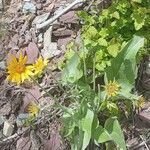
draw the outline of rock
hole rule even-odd
[[[25,43],[23,44],[29,44],[30,41],[31,43],[32,37],[32,36],[30,32],[28,31],[26,31],[25,36]]]
[[[37,10],[41,10],[42,8],[42,4],[40,3],[38,4],[36,4]]]
[[[6,122],[5,120],[3,130],[3,134],[6,136],[11,136],[13,132],[14,128],[14,125],[10,124],[7,120]]]
[[[64,50],[64,49],[66,46],[72,39],[71,37],[62,37],[64,38],[59,38],[57,42],[58,43],[58,47],[62,49],[60,50]]]
[[[58,51],[57,44],[56,42],[51,42],[53,43],[50,43],[47,49],[43,49],[42,48],[41,53],[43,57],[48,59],[53,57],[56,56],[60,55],[61,53],[61,52],[59,49]]]
[[[25,1],[27,2],[24,2],[23,9],[24,10],[22,10],[24,14],[28,13],[32,13],[35,14],[37,10],[36,5],[29,1]]]
[[[30,64],[34,63],[37,59],[39,54],[39,50],[37,46],[34,42],[30,42],[27,48],[26,49],[26,53],[28,57],[28,59],[27,63]]]
[[[41,32],[38,36],[38,43],[42,43],[44,39],[43,38],[43,34]]]
[[[17,150],[29,150],[31,148],[31,144],[30,137],[20,137],[17,142],[16,149]]]
[[[50,26],[48,30],[44,33],[44,50],[46,50],[50,47],[49,46],[51,43],[52,30],[52,26]]]
[[[1,114],[0,116],[0,125],[2,125],[4,123],[5,119]]]
[[[9,6],[9,9],[7,10],[9,13],[16,14],[20,9],[21,11],[22,4],[21,6],[22,1],[20,0],[11,0],[11,2]],[[3,0],[3,1],[4,1],[5,0]]]
[[[75,11],[69,11],[69,12],[65,14],[60,17],[59,21],[65,23],[78,23],[78,18],[76,14],[75,15]]]
[[[3,0],[0,0],[0,11],[4,9],[4,5],[3,2],[4,4]]]
[[[4,61],[1,61],[0,64],[0,69],[2,69],[2,70],[6,69],[6,66]]]
[[[33,21],[32,25],[36,24],[40,24],[46,21],[50,15],[50,13],[45,13],[41,15],[36,17]]]
[[[50,3],[52,4],[49,4],[49,6],[45,8],[46,11],[51,12],[52,12],[52,11],[54,7],[54,3]]]
[[[63,28],[59,28],[61,29],[58,29],[54,31],[53,32],[54,36],[58,37],[62,37],[71,36],[73,33],[73,31],[69,29]]]
[[[4,104],[0,110],[0,114],[7,115],[9,115],[11,112],[11,104],[10,103],[6,103],[5,106]]]

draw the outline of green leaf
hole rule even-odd
[[[106,129],[101,127],[101,125],[97,130],[98,136],[98,140],[97,138],[98,143],[103,143],[109,141],[113,140],[112,139],[112,138]]]
[[[115,118],[109,118],[105,123],[105,128],[113,141],[121,148],[119,149],[126,150],[126,144],[124,138],[124,136],[119,123],[117,119]]]
[[[132,0],[132,2],[142,3],[142,0]]]
[[[90,26],[86,31],[84,34],[85,38],[87,38],[91,39],[95,38],[98,33],[97,29],[93,26]]]
[[[132,16],[131,16],[134,21],[134,25],[136,30],[137,30],[141,29],[144,25],[145,24],[146,14],[145,16],[146,12],[146,8],[143,8],[141,7],[137,9],[133,12]]]
[[[120,44],[118,43],[114,43],[116,44],[111,44],[107,49],[109,54],[113,56],[114,57],[116,57],[120,49],[118,48],[120,48]]]
[[[65,83],[69,82],[72,83],[76,82],[78,80],[83,76],[83,72],[80,68],[80,58],[76,52],[67,63],[63,71],[62,76],[62,81]]]
[[[89,143],[92,135],[91,136],[92,124],[94,119],[94,115],[93,111],[92,111],[88,109],[86,115],[82,120],[81,122],[82,126],[82,130],[84,131],[84,135],[83,140],[82,150],[85,150]]]
[[[107,41],[103,38],[99,38],[98,41],[99,45],[103,46],[107,46]]]
[[[120,16],[118,12],[116,10],[111,16],[117,19],[120,19]]]
[[[123,72],[123,73],[128,74],[129,71],[129,70],[123,69],[128,67],[125,67],[125,63],[128,61],[131,61],[132,63],[132,68],[130,68],[135,70],[131,71],[135,73],[133,74],[136,75],[136,60],[135,58],[138,51],[142,46],[143,48],[144,42],[144,38],[139,36],[134,36],[134,37],[131,41],[130,40],[127,44],[117,56],[117,57],[114,58],[111,63],[111,66],[107,68],[106,72],[108,80],[113,80],[114,78],[117,79],[121,78],[122,80],[122,76],[120,76],[120,72],[124,71]],[[128,78],[128,75],[126,77]],[[131,80],[130,78],[129,80]]]

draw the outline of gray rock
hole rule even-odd
[[[1,114],[0,116],[0,125],[2,125],[4,123],[5,119]]]
[[[44,33],[44,50],[47,50],[48,49],[50,44],[51,44],[52,30],[52,26],[50,26],[48,30]]]
[[[3,134],[6,136],[11,136],[13,132],[14,128],[14,125],[10,124],[7,120],[6,122],[5,120],[3,130]]]
[[[35,5],[31,2],[29,1],[25,1],[23,7],[23,13],[26,13],[24,14],[29,13],[36,13],[37,10],[36,5]]]
[[[62,51],[58,50],[57,46],[58,48],[58,46],[56,42],[51,42],[48,47],[47,49],[42,49],[41,52],[42,56],[47,59],[51,58],[55,56],[57,56],[62,53],[60,52]]]
[[[36,17],[33,21],[32,25],[36,24],[40,24],[47,20],[50,15],[50,13],[46,13],[44,14],[43,14],[39,16]]]
[[[38,36],[38,43],[42,43],[44,39],[43,38],[43,34],[41,32]]]
[[[4,0],[0,0],[0,11],[4,9]]]
[[[0,69],[6,69],[6,66],[4,61],[1,61],[0,64]]]

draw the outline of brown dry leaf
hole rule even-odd
[[[29,64],[33,64],[37,59],[39,54],[39,50],[37,46],[34,42],[30,42],[28,46],[25,51],[26,51],[26,52],[28,59],[27,63]]]

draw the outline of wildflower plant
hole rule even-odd
[[[40,76],[44,71],[44,70],[46,67],[48,63],[48,60],[46,59],[44,59],[40,56],[37,61],[33,64],[29,65],[27,65],[27,58],[28,60],[27,56],[23,56],[21,52],[19,58],[18,58],[14,55],[11,54],[9,63],[8,64],[7,69],[8,77],[7,75],[7,80],[8,80],[15,83],[19,85],[20,84],[24,82],[26,80],[30,80],[32,76],[33,77],[36,76],[36,77],[40,77]]]
[[[137,76],[136,56],[140,48],[144,46],[144,38],[141,36],[135,36],[124,45],[120,51],[114,58],[110,60],[110,64],[103,70],[99,71],[99,70],[96,66],[96,59],[95,55],[97,54],[95,51],[87,51],[87,49],[82,47],[79,51],[74,51],[74,53],[71,57],[67,59],[65,67],[63,71],[62,79],[63,83],[68,89],[68,97],[70,97],[70,102],[71,104],[68,110],[71,114],[64,113],[64,133],[65,135],[71,143],[73,149],[85,149],[92,144],[100,145],[104,143],[108,145],[112,142],[120,149],[127,150],[120,122],[124,119],[124,116],[130,116],[130,114],[133,110],[131,109],[135,107],[134,103],[138,100],[139,96],[131,92],[134,87],[135,80]],[[126,110],[122,111],[122,108],[120,107],[120,103],[124,104]],[[90,58],[93,57],[93,59]]]
[[[38,104],[34,103],[36,102],[32,102],[28,105],[28,109],[27,109],[29,114],[32,116],[37,116],[40,110],[40,106],[39,108]]]
[[[30,79],[30,76],[33,75],[33,66],[31,65],[26,66],[28,65],[26,65],[27,61],[27,56],[23,56],[21,52],[18,60],[18,58],[17,58],[13,55],[10,56],[10,60],[7,67],[8,72],[7,70],[8,75],[7,79],[10,81],[14,82],[18,84],[23,83],[27,78],[27,80]]]
[[[116,82],[118,81],[113,80],[115,81],[110,81],[109,83],[104,86],[105,90],[105,92],[106,92],[108,97],[113,97],[117,95],[119,91],[119,87],[120,87],[118,83]]]

